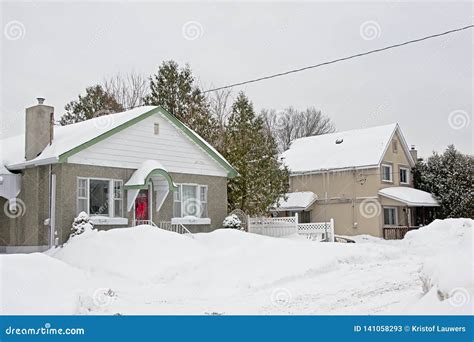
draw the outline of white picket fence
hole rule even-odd
[[[267,236],[278,237],[286,236],[294,234],[304,235],[312,240],[327,241],[334,242],[334,220],[332,219],[328,222],[298,223],[298,214],[292,217],[248,217],[248,232]]]

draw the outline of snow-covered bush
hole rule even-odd
[[[88,214],[84,212],[80,212],[78,216],[74,219],[71,230],[72,233],[71,233],[70,237],[76,236],[81,234],[85,232],[86,231],[91,231],[93,228],[93,223],[90,218]]]
[[[223,223],[223,227],[226,228],[241,229],[241,222],[237,215],[233,214],[231,214],[224,219]]]

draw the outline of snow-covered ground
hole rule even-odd
[[[210,233],[196,234],[194,239],[148,226],[97,232],[90,231],[74,238],[62,248],[42,253],[23,255],[4,255],[0,256],[1,278],[0,314],[7,314],[299,314],[471,314],[474,293],[473,268],[473,221],[468,219],[452,219],[435,222],[428,226],[411,232],[402,241],[386,241],[368,236],[357,236],[355,244],[313,242],[302,238],[271,238],[224,228]]]

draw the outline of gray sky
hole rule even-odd
[[[375,2],[279,2],[212,2],[190,3],[138,2],[18,2],[2,2],[0,135],[5,137],[22,132],[24,125],[24,108],[34,104],[36,96],[45,96],[47,103],[56,106],[56,115],[63,114],[64,105],[90,86],[117,72],[135,71],[147,75],[154,73],[162,61],[172,59],[180,63],[189,63],[203,88],[223,85],[300,67],[471,24],[474,17],[472,2],[414,3],[381,1]],[[338,131],[398,122],[409,144],[415,144],[423,157],[452,143],[462,151],[472,153],[473,120],[472,115],[473,29],[406,47],[250,85],[234,88],[235,92],[244,90],[258,110],[265,108],[281,109],[291,105],[301,109],[312,105],[333,119]]]

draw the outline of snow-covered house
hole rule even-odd
[[[103,229],[132,226],[151,221],[157,224],[162,221],[176,225],[182,224],[192,232],[212,230],[220,226],[227,213],[227,179],[236,175],[236,171],[218,152],[197,134],[162,108],[153,106],[140,107],[121,113],[99,117],[67,126],[52,125],[54,108],[43,103],[44,99],[38,99],[38,104],[26,109],[25,134],[0,140],[0,221],[0,252],[25,252],[43,250],[51,246],[63,243],[68,239],[72,221],[79,212],[84,211],[90,215],[96,228]]]
[[[414,166],[417,152],[413,146],[410,150],[397,123],[383,126],[348,131],[303,138],[293,141],[289,149],[282,154],[283,160],[290,170],[290,192],[286,201],[280,201],[279,206],[272,210],[280,216],[297,214],[306,222],[327,221],[334,217],[336,234],[345,235],[366,234],[389,238],[402,236],[408,230],[429,222],[433,219],[434,209],[439,204],[431,194],[413,188],[411,170]]]

